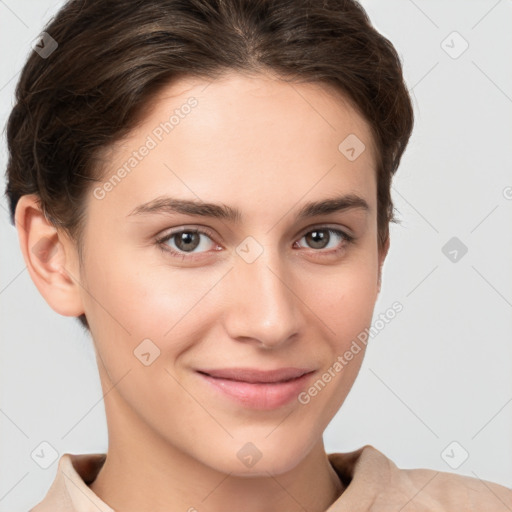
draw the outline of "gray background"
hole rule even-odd
[[[413,97],[416,119],[415,130],[393,185],[393,198],[403,225],[391,225],[391,248],[384,268],[383,287],[375,309],[375,319],[399,300],[404,310],[371,339],[363,366],[351,394],[324,434],[327,452],[349,451],[370,443],[404,468],[422,467],[459,473],[512,486],[512,345],[510,341],[512,322],[512,154],[512,1],[478,1],[362,0],[376,28],[392,41],[402,58],[406,80]],[[0,202],[1,257],[0,276],[1,353],[0,358],[0,511],[25,511],[42,499],[55,476],[57,461],[44,470],[35,463],[30,454],[45,440],[61,453],[106,452],[108,442],[102,395],[91,342],[72,318],[61,317],[45,303],[30,279],[20,252],[15,228],[9,223],[6,199]],[[33,40],[63,2],[40,0],[0,0],[0,124],[3,128],[12,104],[14,87]],[[469,249],[456,263],[446,256],[441,248],[454,236]],[[0,146],[0,168],[6,169],[6,145],[3,133]],[[465,52],[454,58],[464,42],[451,32],[456,31],[470,44]]]

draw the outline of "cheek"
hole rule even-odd
[[[99,250],[87,261],[86,284],[88,293],[84,297],[93,318],[101,321],[103,325],[113,323],[126,333],[150,331],[162,333],[168,330],[176,321],[176,316],[183,315],[182,311],[195,295],[195,289],[199,288],[199,283],[178,269],[167,267],[161,262],[147,261],[141,251],[137,252],[132,246],[124,250],[114,251]]]
[[[197,318],[194,314],[187,315],[205,292],[205,286],[190,286],[190,278],[181,272],[161,266],[141,265],[139,269],[131,259],[112,253],[109,259],[102,258],[98,257],[87,262],[87,290],[84,299],[87,304],[86,313],[91,328],[91,332],[101,359],[101,370],[105,372],[110,382],[109,387],[118,382],[116,389],[133,409],[165,425],[171,425],[172,411],[178,408],[190,407],[190,401],[174,378],[173,362],[193,340],[198,339],[199,335],[195,330],[198,325]]]
[[[126,257],[125,252],[119,251],[107,259],[96,256],[87,263],[87,293],[85,293],[86,313],[93,337],[104,358],[104,364],[119,377],[133,364],[134,356],[144,340],[149,350],[158,354],[158,366],[164,361],[169,365],[205,334],[208,324],[208,318],[215,318],[215,312],[219,310],[219,302],[208,295],[222,276],[224,272],[210,269],[204,272],[166,265],[160,261],[143,262],[143,257],[135,258]]]
[[[370,268],[366,267],[359,272],[342,273],[335,279],[326,280],[322,289],[307,297],[315,314],[311,317],[318,329],[322,329],[324,344],[317,348],[324,353],[322,370],[310,387],[305,390],[300,402],[309,415],[317,418],[318,433],[320,434],[341,407],[355,382],[363,361],[368,339],[367,330],[371,324],[377,290],[375,276]]]
[[[336,268],[310,275],[307,280],[300,278],[299,284],[301,288],[296,288],[297,294],[313,312],[318,325],[324,324],[326,336],[330,339],[334,339],[338,349],[342,350],[345,344],[371,323],[375,302],[378,294],[377,271],[376,266],[368,256],[362,254],[361,257],[354,257],[345,265],[341,265]]]

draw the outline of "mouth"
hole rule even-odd
[[[213,393],[216,397],[220,396],[223,400],[227,399],[232,403],[248,408],[263,410],[269,410],[276,409],[297,400],[300,393],[304,388],[316,370],[293,368],[287,368],[264,372],[257,370],[239,368],[235,369],[209,370],[196,370],[197,373],[208,386],[208,390]]]

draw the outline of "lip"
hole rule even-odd
[[[269,370],[265,371],[257,369],[247,368],[232,368],[210,369],[199,369],[198,372],[206,374],[210,376],[222,379],[226,379],[251,383],[275,383],[297,378],[313,370],[306,368],[286,367],[273,370]]]
[[[195,370],[202,379],[209,384],[209,388],[221,393],[246,407],[263,410],[269,410],[281,407],[296,398],[316,370],[305,368],[292,368],[288,367],[269,371],[264,371],[247,368],[232,368]]]

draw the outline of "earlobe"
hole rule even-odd
[[[21,197],[18,202],[15,214],[15,221],[21,250],[29,273],[38,290],[53,310],[64,316],[80,316],[84,311],[79,291],[80,284],[76,282],[79,276],[76,252],[70,239],[56,229],[45,216],[42,211],[36,194],[29,194]]]

